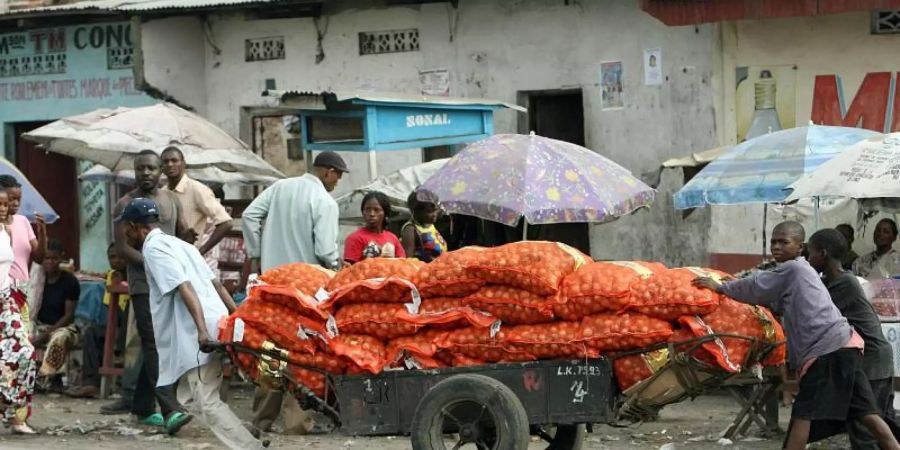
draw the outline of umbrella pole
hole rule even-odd
[[[523,233],[522,240],[524,241],[528,241],[528,237],[527,234],[528,230],[528,226],[527,219],[526,221],[523,217]]]
[[[370,176],[370,181],[374,180],[378,177],[377,168],[377,157],[376,152],[372,151],[368,151],[368,165]]]
[[[767,235],[767,203],[763,203],[764,209],[763,214],[762,237],[762,262],[765,262],[766,257]]]
[[[814,206],[814,230],[818,230],[819,229],[820,219],[820,197],[816,196],[814,200],[815,201]]]

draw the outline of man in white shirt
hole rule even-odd
[[[124,225],[129,245],[142,250],[150,292],[150,306],[153,319],[153,329],[159,356],[159,369],[158,386],[178,384],[178,397],[184,403],[191,398],[210,428],[222,442],[232,449],[260,449],[264,447],[242,425],[240,421],[220,398],[219,391],[223,379],[221,358],[214,354],[209,354],[219,319],[234,311],[235,305],[229,293],[213,275],[196,247],[162,232],[159,227],[159,209],[153,200],[138,198],[131,201],[115,221]],[[179,430],[166,428],[171,435]]]
[[[336,270],[341,267],[341,259],[338,252],[339,208],[330,194],[344,174],[350,172],[345,162],[336,152],[325,151],[319,154],[314,160],[312,172],[300,176],[277,181],[255,198],[242,214],[244,245],[248,256],[251,260],[251,273],[262,272],[280,265],[299,262],[321,265],[326,268]]]
[[[327,151],[321,153],[314,159],[312,171],[301,176],[278,181],[261,193],[242,213],[242,223],[245,249],[250,260],[250,273],[260,273],[283,264],[303,262],[338,271],[341,265],[341,259],[338,251],[339,209],[336,202],[330,194],[345,173],[349,172],[346,162],[335,152]],[[253,424],[254,432],[269,431],[282,410],[283,392],[257,387],[253,404],[254,415]],[[300,422],[311,423],[311,416],[307,413],[301,413]]]

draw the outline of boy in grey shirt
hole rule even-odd
[[[862,339],[851,327],[834,304],[816,272],[806,261],[798,259],[784,262],[774,270],[760,272],[751,277],[721,284],[710,278],[698,278],[693,282],[696,286],[710,289],[745,303],[767,306],[782,317],[787,339],[789,362],[792,369],[797,371],[800,391],[793,405],[791,423],[783,448],[790,450],[803,450],[809,438],[811,420],[849,421],[858,419],[879,442],[882,448],[900,450],[900,446],[884,421],[880,418],[871,389],[862,369]],[[772,242],[788,240],[797,245],[802,245],[803,237],[801,225],[793,222],[784,222],[773,230]]]

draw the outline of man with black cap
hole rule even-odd
[[[280,265],[298,262],[317,264],[329,269],[336,270],[340,268],[341,256],[338,251],[339,207],[330,194],[344,173],[349,173],[346,163],[336,152],[325,151],[319,154],[314,160],[312,172],[301,176],[278,181],[264,191],[243,211],[242,220],[245,250],[251,261],[251,273],[259,273]],[[254,415],[253,424],[258,430],[267,431],[278,416],[282,406],[283,392],[257,388],[253,405]]]
[[[289,263],[302,262],[321,265],[329,269],[337,269],[341,266],[337,243],[339,210],[337,204],[330,194],[344,173],[349,172],[345,162],[337,153],[326,151],[315,157],[312,172],[301,176],[278,181],[264,191],[247,207],[242,216],[244,243],[247,254],[251,259],[251,272],[265,271],[273,267]]]
[[[237,450],[260,450],[264,447],[241,424],[240,420],[221,399],[219,392],[223,380],[222,359],[219,354],[211,354],[219,320],[236,310],[232,297],[213,273],[195,246],[163,232],[160,226],[160,209],[154,201],[146,198],[135,198],[128,203],[116,219],[117,224],[122,224],[129,245],[133,248],[141,248],[150,291],[150,307],[153,318],[153,331],[158,348],[159,360],[158,386],[178,386],[178,396],[186,403],[190,398],[214,434],[229,448]],[[184,421],[176,428],[167,425],[167,432],[173,434],[188,421]]]

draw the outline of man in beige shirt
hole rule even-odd
[[[164,189],[172,191],[178,198],[182,206],[183,217],[190,230],[194,242],[198,247],[201,255],[206,255],[225,237],[232,227],[232,219],[224,207],[215,196],[212,190],[202,183],[188,177],[185,173],[186,166],[183,153],[179,148],[172,146],[165,148],[161,155],[163,166],[163,171],[167,178],[167,184]],[[209,220],[216,227],[209,237],[203,242],[196,242],[204,233]]]

